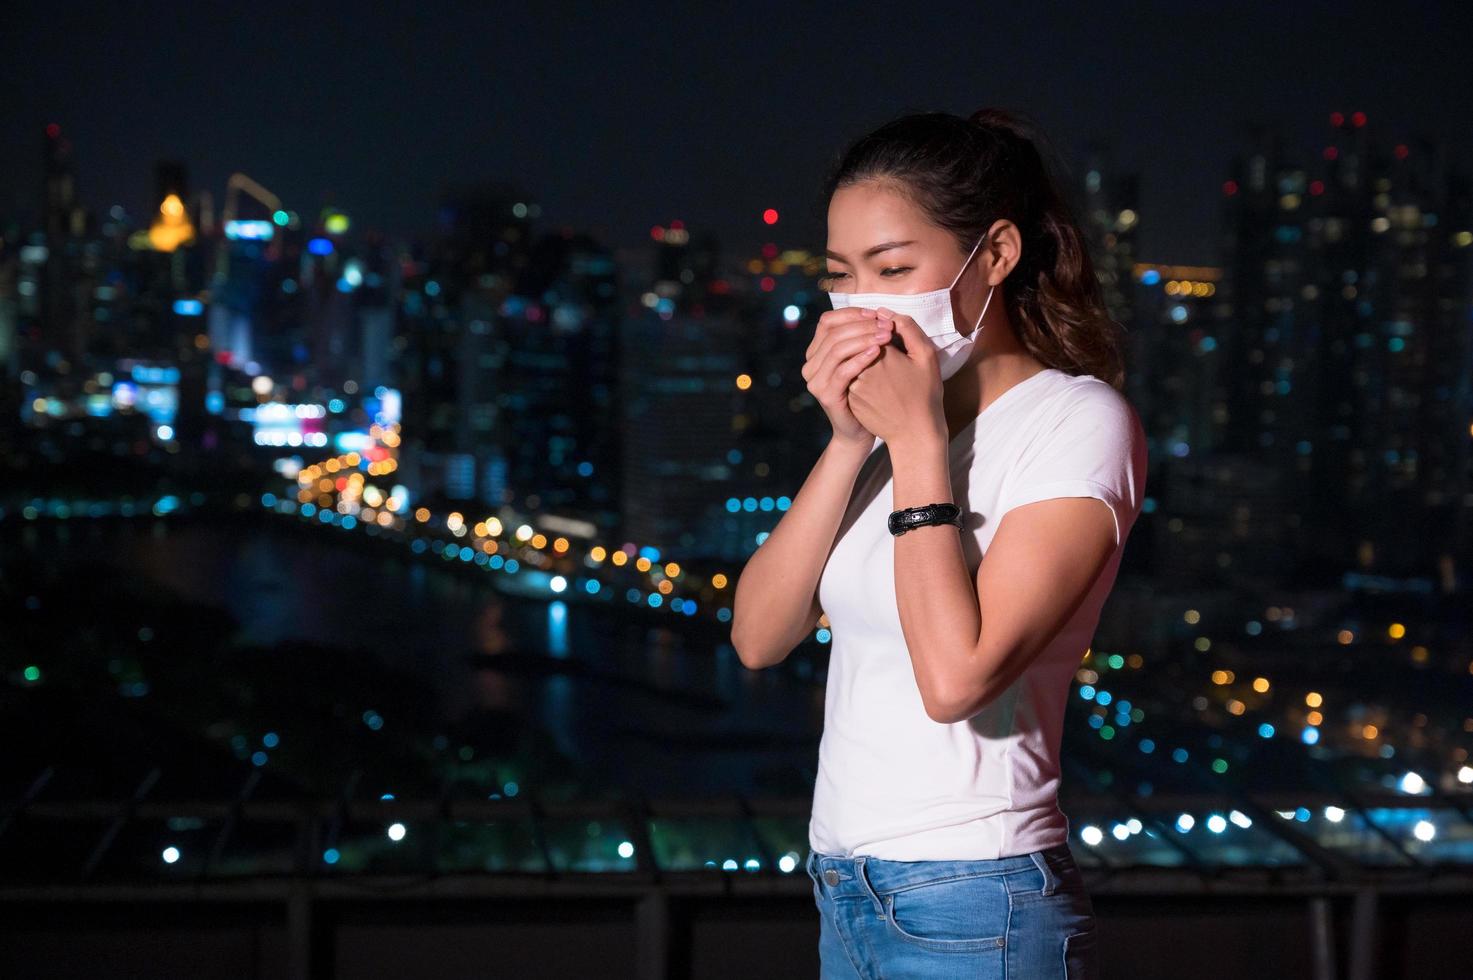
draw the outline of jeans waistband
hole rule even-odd
[[[810,852],[805,866],[810,877],[822,881],[834,896],[859,895],[874,897],[876,892],[885,893],[946,879],[1006,874],[1036,867],[1044,876],[1044,894],[1052,894],[1062,875],[1077,868],[1073,854],[1066,842],[1042,850],[994,859],[960,860],[895,861],[864,855],[849,857]]]

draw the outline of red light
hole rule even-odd
[[[1364,112],[1358,111],[1352,114],[1351,119],[1354,126],[1361,127],[1366,124],[1367,118]]]
[[[1232,196],[1236,194],[1238,189],[1237,181],[1232,180],[1226,180],[1223,185],[1223,193],[1227,196]]]
[[[762,246],[761,252],[763,257],[770,260],[776,257],[778,253],[777,245],[771,243],[767,243]]]
[[[764,276],[760,281],[760,287],[763,292],[771,292],[775,287],[775,280],[770,276]]]
[[[1338,159],[1338,151],[1336,147],[1331,146],[1325,148],[1323,155],[1324,159],[1332,161]]]
[[[662,226],[653,226],[650,233],[653,240],[658,241],[663,241],[665,230]]]
[[[52,123],[45,126],[45,133],[48,138],[54,139],[58,137],[60,133],[60,128],[58,124]]]
[[[1397,159],[1406,159],[1409,154],[1409,148],[1404,144],[1398,144],[1395,148],[1394,153]]]
[[[1309,189],[1312,196],[1318,196],[1323,194],[1325,187],[1324,182],[1318,179],[1310,182]]]
[[[1344,125],[1344,115],[1337,111],[1330,114],[1330,122],[1333,128],[1334,127],[1338,128]]]
[[[779,215],[776,209],[768,208],[763,213],[763,219],[766,224],[773,225],[777,223]]]
[[[724,295],[730,293],[730,283],[726,280],[722,279],[712,280],[708,288],[713,295]]]
[[[677,219],[670,222],[670,228],[673,230],[681,230],[685,227],[682,220]]]

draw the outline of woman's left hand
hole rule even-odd
[[[944,442],[947,429],[942,402],[943,389],[934,346],[911,317],[882,308],[878,309],[881,325],[891,320],[905,350],[887,343],[877,358],[850,382],[847,396],[850,410],[864,427],[889,445],[921,435],[940,434]]]

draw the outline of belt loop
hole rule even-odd
[[[866,866],[868,856],[859,856],[854,859],[854,866],[857,877],[874,902],[878,911],[877,917],[883,920],[886,916],[884,903],[873,887],[868,877]]]
[[[1033,851],[1028,854],[1043,876],[1043,884],[1040,893],[1046,897],[1055,893],[1059,880],[1044,854],[1040,851]]]

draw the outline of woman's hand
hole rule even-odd
[[[869,309],[846,307],[821,314],[801,372],[809,390],[819,402],[829,419],[834,433],[832,438],[870,449],[875,434],[860,423],[849,407],[848,392],[852,380],[878,357],[885,340],[877,336],[877,312]],[[885,338],[890,336],[886,327]]]
[[[934,346],[912,318],[881,307],[877,312],[879,328],[888,332],[891,323],[905,347],[886,346],[879,357],[865,365],[848,387],[848,407],[860,425],[892,445],[899,439],[930,433],[940,433],[943,442],[948,441],[942,398],[943,389]]]

